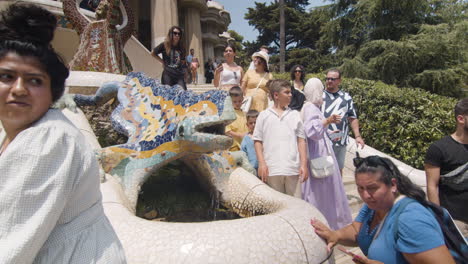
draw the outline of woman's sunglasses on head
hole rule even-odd
[[[360,157],[358,152],[356,152],[356,157],[353,159],[353,163],[356,168],[360,167],[362,164],[366,164],[367,166],[374,167],[381,166],[391,171],[391,166],[388,161],[380,157],[375,155],[373,156],[369,156],[365,158]]]

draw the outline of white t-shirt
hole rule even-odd
[[[288,109],[284,111],[281,117],[270,107],[260,113],[257,119],[256,126],[253,135],[253,140],[263,142],[263,153],[269,172],[269,176],[292,176],[299,175],[300,161],[297,140],[298,137],[305,139],[305,133],[299,111]]]

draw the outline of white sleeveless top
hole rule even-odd
[[[225,68],[224,68],[220,76],[220,85],[229,85],[234,84],[240,85],[241,72],[239,68],[237,71],[232,71]]]

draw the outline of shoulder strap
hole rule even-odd
[[[444,238],[445,243],[456,263],[468,263],[468,243],[454,222],[449,212],[444,208],[431,202],[427,202],[426,208],[431,211],[438,223],[442,231]]]
[[[262,82],[267,74],[269,73],[267,72],[265,72],[265,73],[259,82],[255,90],[254,95],[256,94],[259,87]]]
[[[327,130],[325,130],[323,134],[323,140],[326,147],[328,157],[329,156],[330,156],[333,150],[331,149],[331,145],[330,147],[326,139],[327,136],[328,138],[327,134]],[[332,141],[331,144],[333,144]]]
[[[413,202],[417,202],[415,200],[411,199],[408,198],[401,201],[399,207],[396,211],[395,213],[395,217],[393,229],[393,233],[395,238],[395,242],[397,239],[399,222],[399,217],[402,212],[406,207],[409,204]]]
[[[466,162],[466,163],[447,173],[443,175],[439,175],[442,177],[446,177],[445,178],[457,176],[462,174],[468,171],[468,162]]]

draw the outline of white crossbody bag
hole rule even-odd
[[[332,155],[332,151],[326,141],[325,136],[325,132],[324,135],[323,139],[325,143],[328,155],[312,159],[310,159],[310,167],[312,176],[316,178],[325,178],[332,175],[334,173],[335,167],[335,162]]]
[[[266,72],[259,82],[255,90],[253,95],[251,96],[246,96],[244,99],[240,108],[244,113],[247,113],[250,109],[253,99],[253,98],[256,94],[258,89],[259,89],[259,86],[262,82],[267,74]]]

